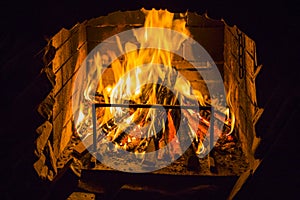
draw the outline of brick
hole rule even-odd
[[[207,62],[190,62],[184,61],[182,62],[174,62],[172,65],[176,67],[176,68],[179,72],[186,71],[195,71],[201,75],[202,77],[206,77],[207,80],[214,80],[215,78],[215,77],[212,73],[212,69],[213,62],[212,64]],[[215,70],[218,70],[222,78],[223,76],[223,62],[218,62],[220,63],[215,63],[215,66],[218,68]]]
[[[86,27],[87,21],[84,21],[84,22],[80,24],[79,28],[78,32],[79,30],[78,41],[79,41],[78,44],[78,49],[82,47],[82,45],[83,45],[87,42],[87,38]]]
[[[87,23],[88,26],[96,26],[101,27],[110,25],[108,23],[107,25],[106,18],[107,16],[99,16],[101,17],[94,18],[89,20]]]
[[[72,126],[73,125],[72,120],[69,120],[66,125],[62,128],[61,136],[60,147],[60,154],[63,151],[69,142],[73,133]]]
[[[113,52],[117,55],[122,55],[121,51],[117,45],[115,45],[115,42],[111,43],[107,42],[101,42],[101,51],[106,52],[110,51]],[[88,41],[87,46],[87,51],[90,52],[100,44],[100,42],[90,41]],[[108,54],[107,56],[110,58],[111,58]],[[123,43],[123,47],[124,49],[124,45]]]
[[[73,111],[72,113],[72,108],[71,89],[67,88],[72,86],[72,82],[70,80],[70,84],[62,90],[56,98],[55,107],[54,105],[53,112],[53,138],[54,152],[57,157],[58,153],[59,148],[60,150],[61,136],[63,128],[68,122],[72,117]]]
[[[59,114],[58,114],[53,123],[53,147],[54,155],[57,157],[65,147],[71,138],[72,132],[72,124],[71,122],[73,114],[72,105],[72,100],[70,99],[68,103],[64,105],[64,110],[63,108]]]
[[[105,18],[104,19],[104,24],[110,24],[117,25],[126,24],[126,16],[124,12],[118,11],[116,12],[111,13]]]
[[[187,79],[189,81],[195,81],[202,80],[202,78],[198,71],[180,70],[182,71],[179,71],[180,74],[186,78],[184,79]]]
[[[239,100],[238,105],[244,109],[247,114],[249,118],[252,118],[254,114],[255,110],[255,106],[252,103],[250,99],[245,90],[244,90],[240,88],[238,88],[238,98]]]
[[[53,150],[55,157],[57,157],[58,158],[60,150],[61,138],[62,137],[61,135],[64,121],[63,123],[63,115],[61,114],[62,115],[58,115],[58,116],[54,122],[53,123]]]
[[[240,108],[238,117],[240,117],[240,119],[236,121],[239,125],[239,134],[241,142],[242,148],[247,157],[248,157],[250,160],[252,156],[253,158],[252,145],[255,135],[255,131],[253,127],[253,124],[251,120],[247,115],[246,111],[242,108]]]
[[[74,72],[76,72],[82,64],[87,55],[87,44],[85,43],[70,60],[71,61],[65,64],[67,65],[63,66],[62,67],[62,73],[63,75],[62,80],[63,78],[62,84],[65,85],[68,80],[69,82],[70,78],[74,76]]]
[[[205,70],[211,68],[209,67],[209,63],[205,62],[192,62],[192,61],[190,62],[186,60],[181,60],[183,61],[172,61],[172,66],[175,66],[177,70],[199,70],[197,69],[202,70],[202,69]]]
[[[49,152],[49,156],[51,165],[55,173],[57,173],[57,169],[56,165],[57,157],[55,157],[52,146],[49,140],[47,141],[47,145]]]
[[[239,131],[240,138],[243,146],[243,150],[251,157],[251,153],[252,143],[254,139],[255,135],[253,120],[257,110],[257,107],[251,103],[251,102],[245,91],[240,88],[236,87],[236,99],[238,99],[234,105],[235,107],[234,112],[236,119],[236,126],[238,127]]]
[[[247,94],[251,101],[253,105],[257,105],[256,91],[255,80],[252,79],[254,78],[247,76],[246,79],[247,88],[246,90]]]
[[[33,165],[33,166],[35,170],[39,176],[40,177],[44,179],[45,179],[48,173],[48,167],[45,165],[46,161],[46,156],[43,154],[42,153],[40,157]]]
[[[253,57],[255,57],[256,51],[256,46],[254,41],[249,37],[245,34],[244,33],[245,43],[245,48],[248,53]]]
[[[258,120],[261,116],[263,113],[264,109],[262,108],[256,107],[255,113],[253,117],[253,124],[255,127],[255,123],[256,124]]]
[[[255,72],[256,64],[257,66],[256,53],[256,49],[254,41],[249,38],[248,36],[244,35],[245,41],[245,64],[246,70],[249,76],[253,76]]]
[[[224,41],[224,32],[223,27],[203,28],[194,27],[190,27],[189,29],[193,39],[197,41],[205,50],[215,62],[223,61]],[[185,58],[188,57],[188,61],[202,60],[203,55],[201,55],[195,45],[186,43],[183,43],[184,47],[183,52],[185,56]]]
[[[57,50],[70,36],[70,31],[64,28],[62,29],[54,36],[53,36],[51,40],[52,40],[52,44]]]
[[[72,109],[71,105],[72,107],[72,98],[70,97],[64,99],[63,103],[62,103],[56,107],[55,108],[54,112],[53,113],[53,121],[55,122],[57,119],[59,115],[63,115],[63,118],[61,119],[66,120],[64,119],[68,120],[72,114],[71,113]],[[65,121],[64,124],[62,125],[65,125]]]
[[[100,44],[100,42],[94,41],[88,41],[87,44],[87,52],[91,52],[96,46]]]
[[[127,30],[133,29],[134,27],[127,25],[123,25],[125,26],[114,26],[98,27],[88,26],[87,29],[87,41],[91,42],[95,42],[99,43],[110,37],[120,33]],[[132,38],[127,38],[130,39],[125,42],[131,42],[135,43],[136,41],[133,35],[132,34]]]
[[[55,87],[56,83],[56,78],[54,73],[53,72],[52,68],[48,67],[45,67],[43,70],[46,75],[52,86],[53,87]]]
[[[73,80],[71,80],[67,82],[67,83],[56,96],[56,100],[53,107],[53,120],[57,120],[56,119],[57,116],[69,101],[71,99],[71,95],[73,86]]]
[[[78,92],[80,92],[82,96],[84,89],[87,88],[83,85],[86,84],[86,79],[82,80],[82,84],[78,86],[75,87],[74,85],[77,75],[78,70],[69,81],[63,86],[62,90],[58,93],[56,97],[56,101],[53,108],[53,120],[56,121],[59,114],[64,116],[63,119],[69,119],[69,115],[70,117],[72,115],[71,110],[72,112],[72,98],[77,98],[79,94]]]
[[[140,26],[144,24],[145,18],[144,14],[139,10],[135,10],[137,11],[129,11],[123,12],[119,11],[112,13],[107,16],[103,16],[89,20],[87,24],[91,26],[102,26],[121,25],[125,25]]]
[[[62,71],[61,69],[57,71],[55,75],[55,82],[56,82],[55,86],[54,86],[52,91],[54,95],[55,96],[56,96],[58,92],[62,89],[63,85],[63,80],[62,76],[63,77]]]
[[[46,120],[50,120],[52,116],[52,112],[53,106],[55,102],[55,101],[52,91],[43,101],[38,107],[37,110],[41,116],[43,116]]]
[[[77,31],[74,30],[71,36],[66,41],[56,52],[56,54],[52,62],[53,67],[53,71],[55,74],[65,62],[71,57],[72,57],[75,52],[76,52],[80,45],[81,44],[79,40],[79,33],[78,29]]]
[[[238,56],[238,42],[237,29],[236,27],[232,27],[226,26],[224,29],[224,46],[226,47],[226,51],[224,48],[224,53],[228,56],[225,56],[225,58],[229,58],[233,55],[236,59]]]
[[[223,27],[224,25],[224,23],[220,20],[214,20],[209,18],[205,15],[199,15],[196,13],[192,12],[188,12],[187,15],[187,26],[207,27]]]
[[[45,147],[47,143],[47,141],[52,131],[52,125],[49,121],[45,121],[42,125],[37,128],[36,131],[39,135],[35,142],[36,144],[36,150],[37,156],[40,156]]]
[[[79,68],[83,62],[87,55],[87,43],[83,44],[79,50],[75,52],[71,58],[65,63],[61,66],[61,67],[56,73],[56,84],[54,88],[53,93],[56,95],[62,88],[70,79],[70,78],[74,76],[74,72],[76,72]]]
[[[251,57],[249,53],[245,52],[245,67],[247,75],[252,77],[254,75],[254,71],[256,63],[255,60],[257,60],[253,57]]]
[[[67,120],[64,116],[63,114],[59,114],[54,124],[53,129],[53,152],[55,157],[58,158],[58,157],[63,150],[64,149],[71,138],[72,132],[72,122],[70,118]]]
[[[89,26],[86,28],[87,32],[87,40],[90,41],[100,42],[109,37],[115,34],[112,33],[115,32],[116,28],[117,27],[112,26],[102,27],[93,27]]]
[[[222,82],[220,81],[206,81],[206,82],[202,80],[197,80],[199,81],[190,81],[190,83],[193,89],[195,89],[201,92],[203,94],[201,95],[206,95],[210,96],[210,94],[208,88],[208,84],[209,86],[214,92],[219,93],[217,92],[222,92],[222,88],[220,88],[219,89],[218,84],[222,84]]]

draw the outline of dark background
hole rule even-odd
[[[258,199],[262,197],[293,197],[295,189],[299,187],[299,168],[297,168],[298,156],[291,154],[297,151],[297,141],[294,136],[300,131],[297,127],[299,116],[299,89],[298,79],[299,57],[297,21],[300,12],[297,4],[291,4],[285,1],[273,1],[269,3],[261,1],[227,1],[223,0],[215,1],[135,1],[131,0],[102,2],[95,0],[53,1],[47,0],[38,2],[28,1],[0,1],[0,54],[1,124],[0,153],[1,169],[0,173],[1,191],[0,196],[4,199],[19,199],[16,197],[34,197],[33,193],[43,193],[41,188],[44,183],[40,182],[33,170],[32,164],[37,159],[33,156],[35,133],[35,129],[42,123],[42,119],[35,111],[37,106],[49,92],[51,88],[44,75],[40,74],[43,65],[37,53],[47,44],[45,38],[51,37],[64,27],[68,29],[78,22],[97,17],[119,10],[135,10],[143,7],[147,9],[156,8],[167,9],[172,12],[183,12],[187,10],[201,14],[207,12],[209,17],[216,19],[224,19],[228,25],[235,25],[254,40],[257,45],[258,60],[259,64],[263,64],[263,68],[256,80],[259,106],[265,108],[265,112],[257,124],[257,132],[263,140],[256,155],[265,158],[258,170],[240,194],[240,198]]]

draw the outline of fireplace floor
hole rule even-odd
[[[188,170],[186,165],[187,161],[185,157],[182,156],[174,162],[167,166],[159,170],[153,172],[151,173],[158,174],[183,175],[196,175],[201,176],[205,175],[214,176],[231,176],[240,175],[248,169],[248,162],[243,158],[238,158],[234,156],[230,155],[220,155],[219,153],[215,152],[214,160],[215,162],[214,170],[210,170],[209,157],[207,156],[203,158],[199,159],[200,163],[200,170],[197,171],[193,170]],[[115,159],[111,159],[111,162],[115,162],[115,164],[121,163],[123,165],[132,165],[133,173],[135,168],[141,165],[137,162],[133,164],[128,162],[127,158],[121,159],[117,159],[113,158]],[[115,171],[115,170],[101,163],[97,163],[93,170],[102,170]],[[91,169],[90,167],[86,166],[82,169]]]
[[[88,170],[82,170],[82,174],[78,182],[78,186],[81,190],[94,193],[94,194],[108,196],[108,199],[120,199],[121,197],[127,199],[140,199],[137,197],[141,197],[144,199],[188,199],[198,199],[202,197],[205,199],[225,199],[229,194],[230,190],[238,179],[238,176],[202,176],[178,175],[151,173],[129,173],[111,170],[99,170],[92,169]],[[213,198],[217,196],[219,198]],[[158,197],[160,198],[153,198]]]
[[[150,173],[153,174],[181,175],[206,176],[238,176],[249,169],[249,163],[245,155],[242,151],[240,142],[236,139],[235,132],[233,132],[229,141],[227,136],[225,137],[220,137],[217,142],[211,153],[203,158],[195,158],[199,160],[200,166],[197,170],[189,168],[188,161],[188,156],[182,155],[177,160],[163,168]],[[93,163],[91,162],[92,156],[87,150],[82,156],[73,158],[74,161],[72,165],[73,170],[80,174],[82,170],[117,171],[103,164],[98,161]],[[114,152],[113,151],[105,156],[105,160],[110,162],[118,166],[125,166],[134,172],[148,170],[141,167],[142,160],[137,158],[132,154],[122,158],[116,158],[113,156]]]
[[[212,170],[209,163],[209,158],[208,156],[199,159],[200,165],[200,170],[188,170],[186,164],[187,162],[186,157],[182,156],[175,161],[171,164],[159,170],[150,173],[157,174],[180,175],[209,176],[239,176],[248,169],[249,164],[243,154],[238,157],[237,158],[237,154],[231,154],[223,155],[216,151],[214,151],[214,165]],[[82,170],[94,170],[113,171],[117,171],[99,162],[97,162],[95,166],[92,167],[90,166],[91,154],[86,154],[83,159],[84,159],[83,163]],[[138,168],[142,169],[140,165],[141,160],[134,163],[128,158],[121,159],[111,158],[111,162],[112,162],[116,165],[121,164],[119,165],[124,165],[128,166],[129,164],[132,169],[133,174],[134,170]]]

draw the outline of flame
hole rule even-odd
[[[84,120],[85,116],[81,110],[80,109],[76,123],[77,124],[79,124]]]
[[[168,141],[171,145],[170,148],[171,146],[170,152],[172,157],[173,155],[173,158],[175,154],[177,154],[181,155],[181,150],[178,139],[175,126],[170,112],[169,111],[167,116],[168,120],[168,130],[169,128],[168,135]]]
[[[129,41],[125,43],[124,47],[127,53],[121,58],[116,57],[115,52],[108,51],[110,59],[115,61],[111,65],[114,77],[114,83],[106,88],[102,80],[99,83],[97,92],[103,94],[106,103],[121,103],[119,99],[127,99],[139,104],[163,104],[166,102],[158,102],[157,97],[157,90],[159,90],[159,86],[155,84],[144,86],[140,84],[145,75],[153,77],[166,79],[170,85],[171,77],[165,77],[165,72],[161,69],[151,69],[151,67],[146,67],[142,69],[136,67],[148,64],[162,64],[171,70],[173,55],[172,53],[162,50],[166,47],[173,49],[178,49],[183,41],[177,41],[174,37],[174,43],[167,42],[168,34],[160,34],[154,33],[152,29],[146,29],[146,31],[142,34],[133,30],[134,34],[139,45],[139,50],[136,50],[138,45],[133,42]],[[153,27],[166,28],[178,31],[187,35],[189,35],[189,31],[185,27],[186,22],[183,15],[181,19],[173,19],[175,14],[165,10],[149,10],[143,9],[141,10],[145,15],[145,20],[144,27]],[[137,123],[144,119],[154,118],[157,113],[153,110],[138,108],[129,121],[132,120]],[[111,108],[105,115],[102,120],[102,124],[109,120],[114,115],[120,116],[125,113],[122,108]],[[188,93],[190,90],[190,84],[177,84],[182,85],[181,89],[183,93]],[[149,41],[155,41],[160,48],[154,49],[149,47]],[[153,131],[155,134],[155,127],[153,122],[149,126],[149,136]],[[101,55],[94,56],[97,64],[102,62]],[[120,41],[118,46],[120,51],[125,52]],[[146,90],[148,99],[142,99],[141,96],[144,95]],[[175,97],[171,102],[171,104],[175,104]],[[173,76],[170,72],[167,76]],[[143,112],[143,117],[140,116]]]
[[[230,125],[230,131],[226,134],[229,135],[233,132],[235,125],[235,120],[234,109],[233,111],[234,107],[232,106],[233,104],[231,100],[232,98],[232,91],[235,91],[232,85],[230,85],[227,93],[226,99],[228,106],[227,110],[226,108],[225,116],[226,114],[226,118],[225,125],[226,123],[229,127]]]
[[[96,65],[95,75],[103,73],[107,70],[111,70],[114,80],[109,82],[101,78],[95,87],[95,82],[84,86],[84,105],[80,105],[80,108],[75,125],[77,129],[81,128],[83,123],[86,123],[85,117],[91,116],[91,111],[86,112],[86,107],[97,100],[91,96],[93,88],[97,88],[97,93],[102,95],[103,98],[101,103],[117,103],[122,104],[130,102],[134,104],[162,104],[173,105],[178,104],[178,98],[179,92],[184,97],[188,97],[192,96],[196,97],[200,105],[205,106],[206,104],[203,96],[200,91],[192,90],[190,83],[179,74],[172,67],[172,62],[174,54],[162,49],[179,49],[184,41],[184,38],[172,38],[173,42],[169,42],[168,38],[171,37],[168,32],[161,32],[158,35],[151,27],[169,29],[182,33],[188,37],[190,34],[186,26],[185,14],[180,14],[178,19],[174,19],[174,14],[166,10],[148,10],[144,9],[140,10],[145,14],[145,20],[144,27],[150,27],[141,33],[133,29],[133,33],[136,41],[127,41],[124,45],[116,35],[116,42],[120,52],[129,52],[118,58],[116,52],[108,51],[106,55],[100,55],[99,51],[94,57],[92,64]],[[145,141],[143,138],[154,136],[160,131],[164,132],[169,131],[169,138],[175,140],[169,141],[175,149],[172,150],[174,154],[180,151],[174,120],[169,112],[163,112],[163,109],[152,109],[146,108],[126,109],[119,107],[113,107],[109,108],[96,108],[101,110],[101,116],[97,116],[98,127],[100,127],[113,118],[118,122],[118,127],[107,135],[114,141],[123,134],[124,130],[129,129],[134,125],[138,127],[134,132],[136,134],[127,137],[115,146],[121,148],[128,148],[129,143],[136,143]],[[150,76],[154,81],[163,80],[167,85],[176,87],[176,92],[169,97],[161,97],[160,92],[169,92],[166,88],[159,84],[142,84],[143,80],[148,79]],[[188,111],[184,112],[192,118],[196,118],[193,125],[188,125],[195,128],[200,120],[208,126],[210,122],[203,118],[197,118],[198,114]],[[199,145],[197,150],[198,154],[204,151],[204,146],[199,135],[198,139]],[[227,118],[231,117],[231,129],[229,135],[233,131],[234,121],[234,115],[228,111]],[[136,156],[142,159],[145,153],[144,151],[135,150]],[[109,68],[103,68],[102,64],[109,60],[113,60]],[[156,41],[158,48],[151,48],[150,42]],[[91,134],[91,122],[87,126],[89,129],[86,134]],[[168,119],[169,123],[167,128],[163,119]],[[86,81],[88,84],[93,77],[87,77]],[[190,134],[194,137],[198,137],[192,130]],[[160,65],[165,67],[152,67],[155,65]]]

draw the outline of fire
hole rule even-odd
[[[124,46],[126,52],[131,52],[124,55],[122,59],[117,59],[114,52],[109,52],[109,55],[112,60],[116,60],[111,65],[115,81],[112,86],[105,87],[100,80],[98,87],[97,92],[104,95],[105,103],[122,103],[120,99],[129,99],[137,104],[166,104],[166,98],[162,102],[158,102],[157,97],[157,92],[159,86],[155,84],[143,86],[139,83],[145,78],[145,74],[157,78],[155,79],[163,78],[171,82],[171,77],[165,77],[165,72],[160,69],[151,70],[151,67],[137,68],[137,66],[157,64],[161,64],[171,69],[172,64],[173,54],[159,48],[157,49],[149,48],[149,41],[155,41],[159,47],[167,47],[173,49],[178,49],[183,41],[178,41],[174,38],[175,43],[169,43],[166,38],[170,35],[153,33],[153,30],[147,29],[142,35],[134,31],[137,41],[140,45],[139,50],[137,50],[137,44],[132,42],[126,42]],[[174,20],[174,13],[169,12],[166,10],[148,10],[142,9],[146,17],[144,25],[146,27],[155,27],[172,29],[183,33],[189,35],[189,31],[185,27],[185,21],[183,18]],[[149,119],[157,114],[154,110],[139,108],[133,113],[132,120],[138,123],[141,119],[141,115],[143,112],[143,119]],[[121,108],[111,108],[109,112],[105,112],[105,116],[102,120],[102,124],[111,118],[115,114],[120,115],[124,114]],[[182,84],[182,92],[189,91],[190,84]],[[145,99],[141,98],[144,91],[149,93],[145,95],[150,98]],[[101,62],[101,56],[97,56],[96,59],[98,63]],[[120,43],[119,47],[121,52],[125,51]],[[149,133],[156,131],[149,129]],[[168,102],[175,104],[174,97],[172,102]],[[156,129],[151,123],[152,129]],[[172,76],[170,72],[168,76]],[[111,92],[104,92],[108,90]]]
[[[172,62],[174,54],[163,49],[179,49],[184,41],[184,38],[172,38],[173,42],[168,42],[169,32],[155,32],[151,27],[169,29],[182,33],[187,37],[191,35],[186,27],[185,14],[180,14],[179,19],[174,19],[174,14],[166,10],[149,10],[141,9],[145,16],[145,20],[144,27],[149,27],[142,35],[139,31],[132,30],[137,41],[128,41],[124,44],[116,37],[119,52],[129,52],[120,57],[113,51],[108,51],[106,56],[98,53],[94,56],[94,63],[97,69],[94,73],[99,74],[106,70],[111,70],[115,81],[108,83],[100,79],[96,87],[94,82],[84,88],[84,105],[81,105],[75,125],[77,130],[81,131],[87,135],[92,134],[92,123],[85,120],[86,117],[92,115],[91,111],[86,112],[86,107],[93,103],[122,104],[167,105],[177,105],[183,102],[187,102],[196,97],[197,102],[202,106],[208,105],[200,91],[193,90],[189,82],[172,67]],[[102,107],[104,108],[97,108],[97,127],[109,126],[109,130],[106,136],[106,140],[114,142],[116,147],[135,152],[137,158],[142,158],[145,154],[145,148],[153,137],[158,139],[160,148],[162,148],[168,143],[172,144],[169,152],[172,157],[182,153],[180,148],[179,141],[177,134],[177,125],[176,117],[180,115],[176,109],[171,109],[167,110],[162,107],[158,109],[140,108]],[[187,118],[190,137],[196,139],[198,144],[196,152],[200,153],[204,151],[204,146],[202,142],[207,130],[203,130],[196,133],[193,129],[197,129],[201,121],[205,126],[209,126],[209,120],[202,117],[197,113],[190,110],[184,110],[181,114]],[[227,119],[231,118],[231,123],[227,122],[231,127],[229,134],[233,131],[234,121],[234,116],[229,114],[228,109]],[[109,69],[105,69],[102,64],[108,60],[113,60]],[[97,88],[96,98],[90,95],[93,88]],[[155,42],[159,48],[151,48],[150,42]],[[141,84],[146,80],[151,79],[153,83]],[[117,125],[106,125],[113,120]],[[92,78],[88,76],[87,83]],[[164,84],[173,88],[167,88]]]
[[[226,114],[226,118],[227,120],[225,122],[226,125],[230,126],[230,131],[226,134],[229,135],[233,132],[235,124],[235,117],[233,108],[235,108],[231,105],[233,105],[231,100],[232,96],[232,91],[235,91],[235,89],[230,85],[227,93],[226,100],[227,103],[229,108],[227,108],[225,114]]]
[[[78,124],[82,123],[83,119],[84,121],[85,116],[82,112],[80,109],[78,117],[76,124]]]

